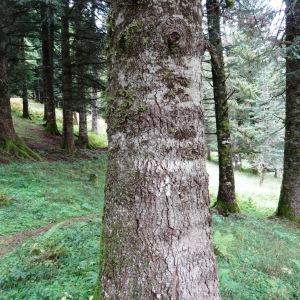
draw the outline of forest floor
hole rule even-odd
[[[67,158],[62,154],[58,154],[60,143],[54,137],[52,146],[42,149],[43,145],[37,146],[45,137],[50,142],[36,116],[31,122],[17,117],[14,119],[18,133],[40,153],[47,158],[42,162],[8,161],[0,167],[0,300],[32,300],[89,299],[92,295],[97,280],[100,248],[101,216],[103,206],[106,165],[106,154],[101,151],[90,150],[86,152],[84,159],[80,156]],[[214,248],[217,259],[222,299],[245,300],[260,299],[300,299],[300,225],[271,217],[276,208],[281,181],[267,174],[265,182],[260,186],[258,176],[236,171],[236,183],[239,202],[242,212],[240,216],[225,217],[213,215]],[[218,169],[216,163],[207,163],[210,179],[210,190],[212,201],[215,200],[218,182]],[[89,182],[90,174],[97,174],[98,182]]]

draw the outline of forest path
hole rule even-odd
[[[81,149],[78,147],[76,154],[71,156],[66,154],[65,150],[62,147],[62,137],[58,135],[57,136],[47,133],[43,124],[45,123],[43,119],[44,109],[43,104],[32,101],[29,101],[29,106],[32,119],[31,120],[22,118],[22,99],[18,98],[12,98],[11,103],[13,114],[13,118],[14,126],[18,135],[29,147],[40,155],[44,160],[52,162],[55,161],[72,161],[80,159],[92,159],[96,157],[105,150],[107,145],[106,138],[106,130],[107,126],[105,120],[99,116],[98,123],[98,134],[94,133],[91,141],[92,149]],[[57,120],[57,124],[60,131],[62,130],[62,111],[58,107],[56,110]],[[14,159],[14,157],[7,157],[6,153],[1,153],[0,163],[8,163]],[[78,136],[78,126],[74,125],[75,141],[76,143],[76,133]],[[89,128],[91,128],[91,117],[88,115]],[[99,143],[101,140],[101,146]]]
[[[33,238],[43,234],[47,232],[51,229],[55,227],[57,228],[62,227],[68,227],[77,222],[92,220],[99,215],[95,214],[90,214],[83,216],[75,217],[59,222],[48,224],[37,229],[20,232],[16,234],[7,236],[0,236],[0,257],[4,255],[14,251],[26,241],[31,238]]]

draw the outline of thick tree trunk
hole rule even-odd
[[[21,53],[22,63],[24,64],[23,68],[22,81],[23,79],[22,86],[22,95],[23,111],[23,115],[22,113],[23,118],[29,119],[30,117],[29,112],[28,93],[27,84],[26,65],[26,56],[25,47],[26,47],[25,43],[25,39],[26,38],[22,37],[21,42]]]
[[[17,135],[14,128],[11,112],[10,100],[8,80],[7,67],[7,34],[4,30],[8,28],[7,24],[1,24],[1,21],[4,21],[0,13],[1,20],[0,23],[0,147],[9,153],[24,157],[30,159],[37,160],[41,160],[40,156],[35,153],[24,144],[24,143]],[[0,11],[6,11],[5,4],[3,9],[0,4]]]
[[[106,200],[103,223],[103,247],[101,276],[102,282],[102,299],[219,299],[215,261],[212,249],[209,206],[208,179],[205,167],[205,155],[202,95],[201,60],[204,44],[201,35],[201,0],[178,0],[120,1],[112,0],[111,42],[110,49],[112,66],[110,72],[108,112],[109,157],[106,190]]]
[[[14,129],[11,113],[10,99],[9,92],[8,84],[7,65],[7,52],[6,54],[7,46],[7,37],[5,33],[0,29],[0,140],[1,146],[4,146],[7,140],[16,140],[17,136]]]
[[[53,8],[43,2],[41,5],[42,31],[42,47],[43,69],[43,84],[45,107],[45,111],[46,131],[52,134],[59,134],[56,122],[55,104],[53,83],[54,79],[53,68],[54,33],[53,16]]]
[[[84,34],[82,30],[82,17],[83,11],[86,1],[84,0],[75,0],[75,34],[76,56],[75,54],[76,62],[76,68],[77,90],[77,104],[79,108],[79,132],[78,143],[81,148],[87,148],[89,145],[88,137],[87,118],[87,101],[86,97],[84,80],[85,74],[84,59],[83,50],[84,52],[83,45],[83,36]]]
[[[226,82],[221,35],[220,21],[221,17],[220,0],[207,0],[206,3],[208,23],[209,41],[211,45],[211,58],[214,98],[215,104],[216,122],[218,145],[219,167],[219,188],[217,200],[215,207],[221,214],[236,213],[240,211],[236,201],[235,190],[234,172],[232,158],[232,147],[231,142],[228,110],[229,110],[227,99]]]
[[[286,42],[287,46],[286,69],[286,115],[285,130],[286,128],[285,139],[284,170],[280,198],[277,213],[278,216],[285,217],[293,220],[300,221],[300,60],[299,55],[295,55],[299,50],[300,28],[300,1],[286,0]]]
[[[63,83],[62,81],[63,89],[63,146],[67,152],[71,154],[75,152],[75,147],[73,129],[73,112],[72,89],[72,70],[70,52],[70,43],[69,20],[69,13],[70,15],[69,6],[69,0],[63,0],[63,4],[62,25],[62,34],[61,38],[63,75]]]

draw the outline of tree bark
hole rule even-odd
[[[9,89],[7,69],[7,50],[8,38],[6,30],[10,27],[7,23],[11,24],[11,20],[4,22],[4,21],[9,19],[9,16],[6,20],[1,14],[1,11],[6,11],[6,6],[4,2],[4,5],[0,5],[0,148],[4,149],[7,152],[12,154],[30,159],[37,160],[41,160],[40,156],[35,153],[24,144],[24,143],[17,135],[14,128],[11,112]]]
[[[92,87],[92,94],[91,92],[92,99],[91,103],[92,117],[92,131],[96,133],[98,133],[98,120],[99,116],[98,101],[98,90],[96,87]],[[92,26],[95,30],[95,32],[97,27],[96,22],[96,0],[92,0]],[[98,75],[97,68],[94,64],[92,67],[92,71],[94,79],[98,79]]]
[[[69,0],[63,0],[63,11],[61,20],[62,24],[61,38],[63,75],[63,80],[62,84],[63,88],[63,146],[69,154],[75,153],[75,148],[73,128],[73,116],[72,85],[72,69],[70,53],[70,43],[69,20],[69,13],[70,15],[69,6]]]
[[[212,74],[214,95],[216,119],[217,136],[218,144],[219,170],[219,187],[217,201],[215,207],[221,214],[236,213],[240,211],[236,201],[234,173],[232,158],[232,148],[230,132],[229,115],[228,113],[229,109],[227,98],[226,83],[226,79],[223,54],[223,50],[220,25],[221,17],[220,0],[207,0],[206,3],[208,24],[209,40],[211,47],[211,56]]]
[[[25,47],[26,47],[25,43],[25,39],[23,36],[21,39],[21,56],[23,65],[22,88],[22,95],[23,111],[23,115],[22,113],[23,118],[29,119],[30,118],[29,111],[28,94],[27,83],[26,61],[26,56]]]
[[[212,248],[209,205],[208,178],[205,166],[205,153],[202,97],[201,58],[204,46],[201,24],[201,0],[177,0],[121,1],[113,0],[112,10],[110,50],[112,67],[110,71],[108,111],[109,156],[106,189],[106,200],[103,223],[103,236],[101,270],[102,287],[101,292],[102,299],[219,299],[215,261]]]
[[[52,134],[58,135],[59,133],[56,122],[55,104],[53,83],[54,79],[53,61],[54,41],[54,36],[53,13],[53,9],[49,4],[41,3],[42,35],[42,50],[43,72],[43,81],[44,99],[45,111],[46,131]]]
[[[9,91],[8,81],[7,66],[7,52],[6,54],[7,46],[7,37],[5,32],[0,28],[0,143],[3,145],[8,140],[15,140],[17,137],[16,133],[14,129],[12,117],[11,112],[10,100]]]
[[[92,97],[91,105],[92,109],[92,131],[96,133],[98,133],[98,117],[99,119],[98,107],[97,92],[98,92],[96,88],[93,88],[93,91],[91,95]]]
[[[285,139],[284,162],[284,167],[283,178],[280,197],[277,212],[278,216],[287,218],[298,221],[300,222],[300,129],[300,62],[299,55],[300,23],[300,0],[286,0],[286,43],[287,47],[286,64],[286,104]]]
[[[83,10],[85,6],[85,0],[76,0],[75,3],[75,37],[76,53],[75,57],[76,61],[76,68],[77,90],[77,104],[79,108],[79,132],[78,143],[81,148],[87,148],[89,145],[88,135],[87,120],[87,101],[86,97],[84,80],[85,74],[84,58],[83,51],[84,51],[83,47],[83,43],[82,39],[84,34],[82,28],[82,18]]]

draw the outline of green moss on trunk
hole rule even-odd
[[[290,220],[295,222],[299,222],[300,224],[300,215],[298,215],[298,216],[294,214],[292,209],[289,206],[289,205],[283,202],[280,202],[276,213],[276,216],[283,218],[286,218]]]
[[[14,139],[5,139],[4,143],[2,145],[3,150],[18,157],[20,157],[36,161],[42,161],[42,158],[36,153],[29,148],[21,139],[18,138]]]
[[[45,130],[46,132],[51,134],[54,135],[58,135],[59,137],[60,133],[58,129],[56,124],[52,124],[48,123],[47,125],[46,123]]]
[[[236,201],[231,203],[229,202],[224,202],[219,200],[213,205],[213,209],[217,211],[217,213],[218,213],[224,216],[227,216],[231,214],[236,214],[240,213],[240,210],[238,205]]]

